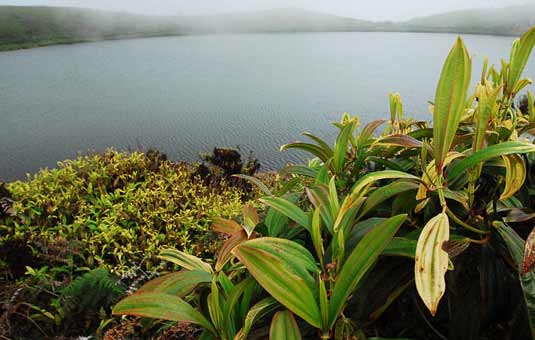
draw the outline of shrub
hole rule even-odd
[[[190,322],[205,329],[201,339],[241,339],[245,338],[296,339],[311,337],[326,339],[364,339],[369,335],[392,337],[400,336],[430,339],[534,339],[535,311],[535,230],[525,231],[526,222],[535,218],[531,172],[535,145],[523,136],[535,131],[535,108],[530,92],[523,112],[514,106],[515,96],[532,81],[520,77],[535,43],[535,26],[514,42],[509,62],[503,61],[501,71],[485,63],[480,80],[473,94],[469,95],[472,62],[463,41],[459,38],[446,59],[432,106],[433,126],[403,118],[401,96],[390,94],[391,118],[383,136],[375,137],[373,132],[389,120],[374,121],[357,130],[358,120],[346,114],[337,125],[340,131],[333,147],[310,133],[304,134],[315,143],[296,142],[282,147],[303,149],[317,157],[306,166],[290,166],[281,173],[294,175],[289,189],[276,192],[252,179],[266,194],[261,201],[267,209],[264,215],[246,206],[240,223],[225,219],[216,219],[213,229],[230,236],[219,252],[215,266],[179,251],[166,250],[161,257],[178,265],[184,270],[152,281],[114,307],[114,313]]]
[[[126,272],[134,264],[150,270],[155,262],[155,256],[162,245],[174,245],[185,251],[199,255],[208,256],[213,253],[217,240],[209,231],[210,220],[215,216],[236,216],[242,208],[242,193],[221,181],[209,187],[201,180],[193,176],[190,166],[186,164],[174,164],[158,153],[122,153],[109,150],[102,154],[80,157],[75,160],[60,163],[58,169],[44,170],[24,181],[13,182],[7,185],[13,196],[15,215],[0,221],[4,225],[0,232],[0,247],[14,240],[25,240],[36,256],[33,266],[40,263],[48,263],[52,257],[63,258],[71,257],[76,267],[105,267],[116,273]],[[58,242],[65,243],[58,249],[53,245]]]

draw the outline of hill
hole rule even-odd
[[[415,18],[398,25],[397,30],[423,32],[438,32],[461,33],[502,35],[519,35],[527,30],[535,24],[535,3],[496,9],[477,9],[458,11],[435,15],[424,17]]]
[[[0,50],[18,49],[55,44],[126,38],[194,34],[281,32],[354,31],[388,31],[443,32],[506,35],[518,35],[535,24],[535,4],[497,9],[478,9],[453,12],[414,19],[403,22],[374,22],[290,8],[249,13],[226,14],[197,16],[149,16],[79,8],[55,7],[0,6]]]
[[[0,50],[48,45],[52,44],[111,39],[146,36],[178,34],[176,25],[165,19],[153,17],[121,13],[113,13],[96,10],[74,8],[52,7],[30,7],[0,6]]]

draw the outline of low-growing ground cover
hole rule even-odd
[[[112,150],[63,162],[55,169],[45,169],[23,181],[2,184],[5,210],[0,217],[0,302],[2,306],[0,321],[0,336],[39,337],[58,335],[85,335],[94,333],[100,322],[108,322],[109,307],[128,290],[168,269],[157,257],[163,246],[175,247],[192,254],[205,257],[213,257],[221,238],[209,230],[214,216],[234,217],[241,213],[243,204],[256,194],[246,182],[230,175],[244,171],[252,175],[258,168],[257,162],[251,170],[241,163],[239,153],[216,148],[216,153],[235,156],[230,161],[231,170],[217,166],[169,162],[164,155],[154,151],[126,153]]]

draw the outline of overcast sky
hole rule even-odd
[[[520,4],[535,0],[240,0],[93,0],[0,0],[0,5],[32,5],[73,6],[84,7],[149,14],[160,14],[164,15],[181,14],[202,14],[227,12],[250,11],[289,7],[294,7],[371,20],[402,20],[414,17],[461,9],[488,7],[504,7],[509,5]]]

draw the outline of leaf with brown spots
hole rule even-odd
[[[417,244],[415,260],[415,280],[417,291],[425,304],[433,316],[435,315],[440,301],[445,291],[446,284],[444,277],[448,267],[448,253],[443,250],[443,245],[449,238],[449,221],[446,213],[442,213],[430,219],[423,229],[418,240]]]

